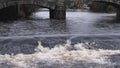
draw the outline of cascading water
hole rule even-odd
[[[66,21],[62,20],[61,21],[53,20],[49,20],[48,17],[48,11],[43,11],[36,13],[32,16],[32,19],[26,20],[20,20],[5,22],[0,22],[0,68],[120,68],[120,60],[119,62],[120,56],[120,35],[119,37],[120,31],[120,25],[118,21],[113,20],[115,14],[100,13],[82,12],[67,12],[67,17]]]
[[[84,67],[82,68],[87,67],[96,67],[103,68],[113,66],[115,65],[115,63],[111,63],[109,58],[108,57],[108,56],[113,55],[120,54],[120,50],[106,50],[100,49],[96,50],[90,49],[85,48],[87,41],[86,43],[79,43],[72,46],[71,44],[70,46],[70,41],[63,45],[56,45],[56,46],[52,48],[46,47],[44,47],[40,44],[43,42],[38,41],[39,45],[38,46],[35,50],[35,53],[31,54],[24,54],[10,55],[6,54],[4,55],[0,55],[0,68],[7,68],[5,67],[12,68],[51,68],[49,67],[56,68],[74,68],[79,67],[77,68]]]
[[[120,54],[120,50],[109,50],[97,49],[99,50],[86,49],[84,46],[87,44],[81,43],[75,44],[74,46],[70,45],[70,42],[63,45],[57,45],[53,48],[50,49],[49,47],[44,47],[42,46],[40,41],[38,41],[39,45],[38,46],[35,50],[36,52],[32,54],[25,54],[9,55],[0,55],[0,67],[2,68],[3,66],[3,68],[7,66],[10,66],[10,68],[39,68],[43,67],[45,68],[49,67],[64,68],[73,68],[77,66],[74,64],[83,64],[83,63],[86,64],[93,64],[95,65],[91,65],[87,66],[83,65],[83,67],[87,67],[91,66],[92,67],[98,66],[99,67],[100,65],[100,68],[104,68],[110,65],[111,66],[115,64],[116,63],[110,63],[108,56],[118,54]],[[76,67],[82,67],[82,66],[77,65],[79,66]]]

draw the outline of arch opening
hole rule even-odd
[[[104,1],[93,1],[92,4],[92,6],[90,6],[90,10],[95,11],[95,13],[97,8],[98,12],[97,10],[98,13],[100,9],[101,10],[99,7],[103,7],[102,8],[103,11],[101,12],[105,11],[107,8],[108,10],[110,5],[110,10],[107,11],[114,10],[113,12],[116,12],[116,19],[119,20],[120,20],[120,4],[114,2]],[[112,6],[112,10],[111,8]]]
[[[31,16],[30,17],[30,18],[35,19],[49,19],[50,15],[49,9],[47,8],[39,8],[37,11],[33,12]]]
[[[118,4],[112,3],[113,2],[100,1],[93,1],[89,6],[91,11],[96,12],[104,12],[107,13],[105,12],[110,13],[116,12],[116,11],[118,8]]]
[[[115,8],[119,8],[120,5],[116,3],[107,1],[93,1],[95,4],[95,2],[98,3],[103,3],[104,4],[113,6]]]
[[[31,14],[37,11],[41,8],[45,8],[49,10],[49,8],[44,6],[31,4],[21,4],[19,5],[14,5],[10,6],[0,9],[0,21],[12,20],[21,19],[27,19],[31,17],[29,16],[33,15]]]

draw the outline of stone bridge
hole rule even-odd
[[[78,1],[85,4],[96,3],[96,4],[99,3],[104,3],[104,4],[113,6],[116,10],[117,8],[116,17],[119,21],[120,19],[120,0],[66,0],[69,1],[71,3],[77,1]],[[103,6],[102,4],[101,6]],[[100,5],[99,4],[99,6],[100,6]]]
[[[27,5],[25,4],[30,5],[36,5],[42,7],[50,9],[49,10],[51,20],[52,19],[65,19],[66,17],[66,7],[68,3],[68,1],[70,2],[71,1],[72,2],[76,0],[1,0],[0,1],[0,11],[3,9],[8,7],[11,6],[17,5],[17,9],[15,10],[18,10],[18,15],[19,13],[19,12],[21,9],[20,10],[21,5]],[[88,2],[94,2],[103,3],[114,6],[117,10],[117,19],[120,19],[120,1],[118,0],[88,0]]]
[[[117,12],[116,16],[119,21],[120,19],[120,0],[92,0],[92,2],[104,3],[108,5],[110,5],[116,8]],[[102,5],[101,4],[101,6],[102,6]]]
[[[17,6],[17,9],[15,10],[18,10],[18,15],[19,13],[19,12],[21,9],[20,10],[21,5],[35,5],[40,7],[47,8],[50,10],[50,18],[53,19],[65,19],[65,14],[66,16],[65,12],[66,14],[65,9],[66,11],[65,6],[65,1],[63,0],[0,0],[0,11],[4,8],[6,8],[10,6]]]
[[[26,4],[38,5],[39,6],[48,8],[53,9],[55,8],[55,0],[0,0],[0,9],[8,7],[13,5]]]
[[[105,3],[106,4],[114,6],[116,8],[120,8],[120,0],[93,0],[93,2]]]

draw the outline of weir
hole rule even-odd
[[[88,12],[67,12],[67,20],[52,20],[48,19],[49,16],[48,11],[43,11],[35,13],[30,17],[34,19],[31,19],[18,20],[10,21],[5,21],[7,22],[0,21],[0,68],[119,68],[120,66],[120,24],[115,21],[110,21],[112,16],[115,16],[115,14],[102,13],[100,14]],[[41,5],[40,7],[42,7],[46,8],[50,10],[50,18],[53,19],[65,19],[66,11],[65,3],[64,0],[56,0],[55,7],[53,8],[49,7],[45,7],[45,5]],[[32,11],[33,9],[32,10],[33,4],[32,6],[19,4],[14,5],[16,6],[8,7],[9,11],[11,10],[11,7],[14,11],[9,12],[14,14],[15,11],[15,16],[16,15],[18,15],[18,17],[25,16],[25,17],[29,15]],[[32,0],[36,2],[38,0]],[[22,1],[26,1],[27,0],[20,0]],[[43,20],[39,19],[42,17]],[[39,0],[39,1],[43,1],[44,0]],[[4,12],[2,9],[1,12],[2,10],[4,14]],[[30,0],[27,1],[33,1]]]
[[[45,37],[28,37],[28,39],[25,35],[25,37],[21,37],[4,38],[0,39],[0,50],[1,48],[0,55],[0,68],[49,68],[47,67],[56,68],[90,68],[88,67],[94,68],[92,67],[96,68],[100,67],[101,68],[115,68],[119,67],[119,61],[118,64],[110,63],[109,59],[106,57],[109,57],[115,55],[114,57],[110,59],[111,61],[114,60],[119,60],[119,58],[117,54],[120,54],[120,50],[114,50],[115,47],[111,46],[109,48],[111,49],[105,48],[104,48],[106,45],[106,43],[111,45],[110,40],[108,40],[107,41],[108,37],[106,36],[100,37],[96,36],[92,37],[88,36],[79,36],[75,37],[69,36]],[[114,39],[114,38],[108,38],[110,39],[111,39],[113,43],[120,44],[119,40],[117,43]],[[92,41],[97,40],[94,44]],[[98,49],[102,47],[104,49]],[[105,39],[103,40],[103,37]],[[89,41],[91,41],[92,42],[88,42]],[[25,38],[26,37],[26,40]],[[54,40],[56,41],[53,41]],[[102,43],[99,43],[100,42]],[[98,45],[95,45],[96,44]],[[117,58],[114,58],[115,57]]]

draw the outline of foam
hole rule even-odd
[[[67,41],[67,44],[61,45],[57,45],[53,48],[44,47],[42,46],[40,41],[38,41],[39,45],[38,46],[35,50],[36,52],[32,54],[25,54],[9,55],[0,55],[0,64],[5,63],[9,64],[7,65],[12,65],[16,67],[17,68],[37,68],[37,64],[40,63],[44,63],[46,65],[51,65],[55,63],[62,64],[74,62],[79,61],[84,61],[89,63],[104,64],[110,64],[110,62],[108,58],[108,56],[118,54],[120,54],[120,50],[106,50],[100,49],[96,50],[90,49],[85,48],[85,44],[84,43],[80,43],[73,45],[75,46],[71,45],[69,44],[71,44],[70,41]]]

